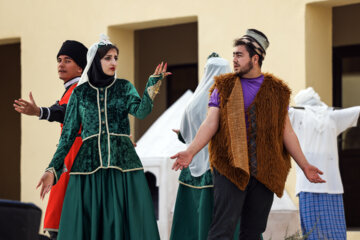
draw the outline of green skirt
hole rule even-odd
[[[211,172],[209,169],[206,173],[199,177],[192,177],[189,168],[187,168],[182,170],[179,179],[180,184],[179,185],[175,207],[170,239],[171,240],[206,240],[210,229],[212,219],[213,203],[213,185]],[[237,240],[239,235],[239,223],[233,238]]]
[[[114,169],[101,169],[94,173],[89,175],[71,175],[64,201],[59,230],[58,240],[67,240],[71,239],[82,240],[116,239],[127,240],[156,240],[160,239],[154,212],[152,200],[145,176],[143,171],[122,172]]]

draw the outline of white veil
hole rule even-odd
[[[294,101],[297,106],[303,106],[307,115],[312,117],[315,128],[318,132],[320,132],[324,131],[326,122],[325,120],[328,116],[327,112],[332,110],[332,108],[328,107],[325,103],[320,100],[320,96],[316,93],[312,87],[305,88],[307,89],[302,90],[294,97]]]
[[[87,64],[82,74],[77,86],[79,86],[84,83],[88,81],[89,81],[88,76],[88,71],[90,68],[97,51],[99,45],[103,45],[112,44],[109,40],[108,36],[104,34],[100,34],[100,41],[96,43],[93,44],[89,49],[87,53]],[[115,77],[116,79],[116,76]]]
[[[187,145],[191,143],[195,136],[201,124],[206,118],[208,108],[209,92],[210,87],[214,84],[214,77],[222,74],[232,72],[228,61],[222,58],[218,57],[213,57],[209,59],[208,58],[205,68],[204,74],[201,81],[195,91],[188,103],[184,113],[182,117],[180,128],[180,132],[185,141]],[[209,159],[208,146],[205,146],[199,153],[195,155],[192,161],[189,166],[190,171],[192,176],[196,177],[200,176],[206,172],[209,168]]]

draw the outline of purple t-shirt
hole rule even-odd
[[[250,78],[252,79],[246,78],[241,78],[241,83],[243,91],[244,103],[245,110],[246,112],[248,108],[254,100],[256,95],[258,92],[262,84],[264,79],[264,78],[263,74],[257,78]],[[211,94],[208,106],[211,107],[219,107],[220,103],[220,101],[219,94],[217,89],[213,89],[215,90]],[[246,125],[248,129],[248,127],[247,114],[246,116]]]

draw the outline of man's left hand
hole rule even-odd
[[[325,183],[326,181],[319,176],[323,174],[323,172],[319,170],[319,169],[314,166],[309,164],[308,166],[304,167],[303,171],[306,177],[310,182],[315,183]]]

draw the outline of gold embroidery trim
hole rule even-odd
[[[152,101],[153,100],[154,100],[155,97],[159,92],[162,81],[160,79],[157,83],[152,86],[148,87],[147,90],[148,93]]]
[[[100,166],[94,170],[90,172],[70,172],[70,175],[90,175],[96,172],[101,169],[115,169],[125,173],[128,172],[143,170],[144,169],[143,167],[137,168],[127,169],[123,169],[119,167],[115,166],[110,166],[106,167]]]
[[[185,183],[179,180],[178,182],[181,184],[191,188],[199,189],[212,188],[215,186],[213,185],[209,185],[199,186],[195,186],[188,184]]]

